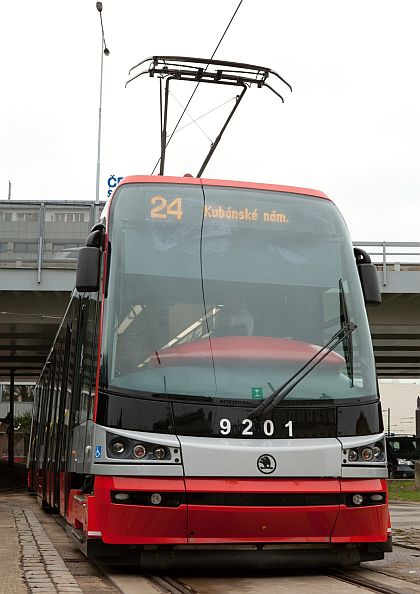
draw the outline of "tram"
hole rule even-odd
[[[353,248],[345,223],[333,202],[323,192],[295,187],[185,177],[135,176],[122,179],[79,254],[76,286],[37,385],[29,457],[29,484],[47,509],[61,514],[85,553],[110,563],[130,563],[157,568],[224,560],[270,567],[319,564],[349,565],[382,558],[391,547],[387,489],[387,462],[381,408],[365,304],[381,301],[376,271],[366,252]]]

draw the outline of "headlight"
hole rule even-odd
[[[385,468],[386,460],[385,444],[383,440],[378,441],[373,441],[364,445],[357,446],[353,446],[348,449],[343,449],[342,455],[343,453],[342,464],[345,465],[360,465],[361,462],[363,466],[373,464],[379,464]]]
[[[142,435],[117,435],[107,431],[106,438],[106,445],[107,457],[114,460],[117,463],[123,463],[140,461],[144,464],[147,463],[154,464],[158,463],[163,464],[181,464],[181,451],[179,446],[155,443],[144,440]],[[99,451],[98,457],[100,457],[101,446],[96,446],[96,455]]]
[[[147,452],[145,447],[141,444],[136,444],[133,448],[133,456],[139,459],[144,458]]]
[[[376,461],[381,462],[385,461],[385,457],[384,452],[382,446],[382,444],[380,442],[373,447],[373,451],[374,457]]]
[[[377,494],[372,494],[370,495],[370,499],[375,502],[385,502],[385,496],[381,493],[375,493]]]
[[[122,442],[118,441],[116,441],[112,444],[111,448],[113,453],[117,455],[122,455],[125,449],[125,445]]]
[[[125,501],[129,500],[130,496],[129,493],[116,493],[114,496],[115,500],[120,501]]]
[[[370,461],[373,459],[374,455],[373,451],[370,447],[366,447],[361,450],[361,456],[364,461]]]
[[[154,505],[159,505],[162,501],[162,496],[158,493],[153,493],[150,497],[150,502]]]
[[[354,505],[358,506],[362,504],[363,502],[363,496],[360,494],[354,494],[352,498]]]
[[[358,451],[354,449],[351,449],[348,455],[349,461],[353,462],[357,461],[359,456],[358,455]]]
[[[153,451],[154,455],[157,459],[162,460],[166,457],[166,449],[162,447],[158,447]]]

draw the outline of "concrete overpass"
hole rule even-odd
[[[51,201],[47,202],[31,201],[0,201],[0,382],[7,382],[13,368],[16,381],[34,381],[42,368],[73,288],[78,249],[83,245],[94,222],[94,203],[82,201]]]
[[[14,369],[15,381],[32,381],[36,379],[44,363],[74,284],[78,248],[83,245],[94,222],[94,205],[90,202],[77,201],[71,202],[0,201],[0,382],[9,382],[10,369]],[[370,253],[377,266],[383,300],[382,306],[367,308],[371,328],[379,377],[420,377],[420,243],[354,242]]]
[[[370,254],[377,267],[382,296],[382,305],[368,307],[368,315],[375,354],[377,373],[380,378],[420,378],[420,242],[355,242],[355,245],[364,249]]]

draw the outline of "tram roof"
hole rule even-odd
[[[185,184],[214,186],[225,187],[232,187],[248,189],[284,192],[331,200],[326,194],[320,191],[313,189],[292,186],[288,186],[255,182],[238,181],[201,178],[197,178],[187,175],[182,177],[166,176],[135,175],[126,177],[120,182],[119,186],[127,184],[138,183],[152,183]]]

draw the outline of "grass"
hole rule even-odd
[[[401,479],[397,480],[388,480],[389,500],[396,500],[412,502],[420,502],[420,489],[415,487],[414,479]]]

